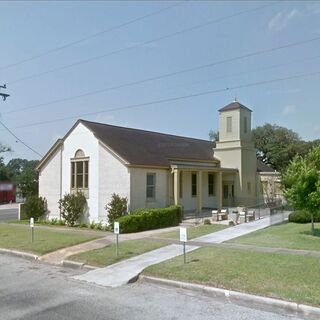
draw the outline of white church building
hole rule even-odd
[[[215,143],[210,141],[110,125],[82,120],[78,120],[65,136],[54,144],[38,165],[39,177],[39,195],[47,199],[50,218],[60,218],[58,202],[64,194],[80,190],[86,195],[88,207],[88,220],[93,221],[106,221],[105,205],[109,202],[113,193],[127,197],[129,211],[139,208],[164,207],[174,204],[181,204],[185,212],[199,212],[210,209],[241,205],[248,206],[264,202],[263,185],[269,178],[276,177],[277,172],[257,160],[256,153],[251,136],[251,110],[238,102],[233,102],[219,110],[219,141]]]

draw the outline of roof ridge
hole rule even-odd
[[[204,142],[213,143],[212,141],[198,138],[182,136],[171,134],[164,133],[156,131],[147,130],[143,129],[139,129],[130,127],[126,127],[104,123],[93,121],[86,120],[82,119],[77,120],[80,122],[84,122],[101,125],[118,128],[137,131],[150,133],[163,135],[166,136],[176,137],[179,138],[190,139]]]

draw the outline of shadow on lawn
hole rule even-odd
[[[314,237],[320,237],[320,229],[318,228],[315,229],[315,233]],[[312,234],[311,229],[310,231],[305,231],[299,233],[302,234],[312,236]]]

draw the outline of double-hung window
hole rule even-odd
[[[191,180],[191,189],[192,195],[193,197],[197,196],[197,175],[196,173],[192,173]]]
[[[88,157],[84,157],[86,156],[82,150],[78,150],[75,155],[75,156],[71,161],[71,189],[74,190],[79,190],[79,191],[88,189],[89,171],[89,161]]]
[[[146,186],[146,196],[147,200],[154,200],[155,198],[156,180],[156,174],[154,173],[147,173]]]
[[[210,173],[208,175],[208,195],[210,196],[214,196],[215,194],[214,179],[214,174]]]

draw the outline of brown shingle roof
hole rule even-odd
[[[271,167],[264,163],[259,159],[257,161],[257,172],[276,172],[276,170],[275,170]]]
[[[79,121],[84,125],[103,143],[108,146],[122,158],[130,164],[139,165],[169,167],[171,162],[167,159],[176,159],[208,161],[216,160],[213,156],[213,150],[214,146],[213,142],[209,141],[191,138],[172,135],[142,130],[104,124],[83,120]]]
[[[240,103],[236,101],[234,102],[233,102],[220,109],[219,108],[219,112],[234,110],[242,108],[243,109],[249,110],[251,112],[253,111],[251,110],[245,106]]]

